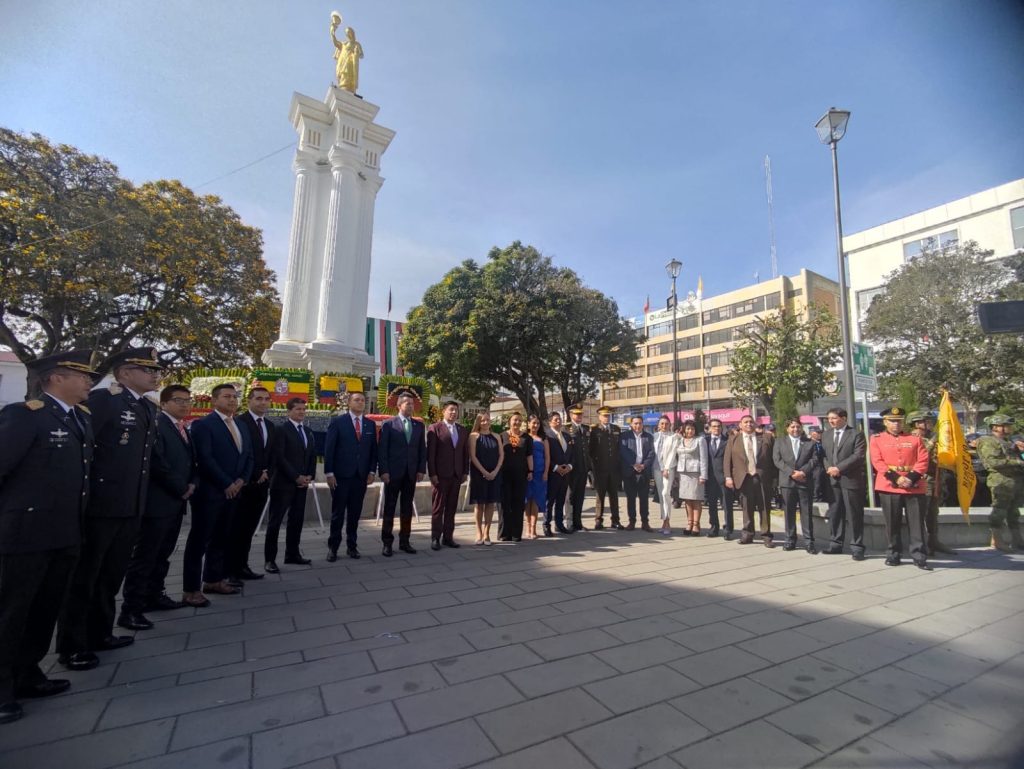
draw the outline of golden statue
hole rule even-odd
[[[356,39],[354,29],[350,27],[345,28],[345,42],[340,42],[336,36],[336,31],[342,22],[341,14],[336,11],[331,14],[330,34],[335,48],[334,57],[336,61],[336,70],[337,86],[354,94],[358,88],[359,72],[359,60],[363,58],[363,50],[361,45]]]

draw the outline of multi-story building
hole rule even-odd
[[[927,249],[935,250],[974,240],[982,250],[991,250],[993,259],[1004,258],[1024,248],[1024,179],[1019,179],[948,203],[845,236],[843,240],[844,249],[848,256],[850,303],[854,317],[853,336],[860,339],[860,326],[874,297],[884,291],[886,276]]]
[[[614,409],[616,422],[638,414],[650,422],[662,413],[671,414],[673,406],[673,321],[676,325],[680,419],[699,407],[728,423],[736,422],[747,406],[733,398],[729,385],[730,361],[733,349],[754,317],[785,307],[805,316],[812,305],[824,306],[838,318],[838,282],[805,269],[792,277],[781,276],[718,295],[680,304],[678,308],[647,313],[635,322],[646,330],[646,342],[638,348],[638,362],[625,379],[603,385],[603,402]]]

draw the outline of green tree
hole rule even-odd
[[[775,404],[780,386],[788,384],[797,403],[808,402],[825,394],[825,386],[833,376],[828,370],[839,360],[841,340],[836,318],[824,307],[812,306],[805,319],[785,308],[771,314],[756,317],[743,333],[743,337],[734,349],[731,361],[730,385],[734,397],[750,401],[758,399],[770,414],[775,414]]]
[[[785,382],[778,386],[774,394],[774,401],[771,416],[781,435],[785,431],[785,426],[790,419],[799,418],[798,403],[794,388],[791,383]]]
[[[991,260],[992,252],[980,250],[975,242],[967,242],[957,247],[925,252],[887,276],[885,292],[873,299],[863,330],[865,338],[875,344],[880,396],[896,398],[901,380],[913,381],[922,402],[937,404],[944,385],[965,411],[965,427],[976,430],[980,408],[985,404],[1011,408],[1023,402],[1021,372],[1024,368],[1024,334],[986,335],[977,319],[978,302],[1024,298],[1024,256],[1018,254],[1005,259]]]
[[[261,233],[243,223],[235,212],[214,196],[198,196],[178,181],[159,181],[135,186],[120,177],[114,164],[66,145],[54,145],[38,134],[27,136],[0,128],[0,343],[7,345],[24,361],[70,347],[93,347],[105,355],[130,345],[149,343],[171,350],[179,365],[222,366],[251,362],[273,341],[280,313],[273,275],[263,260]]]
[[[567,405],[595,394],[597,382],[620,377],[636,361],[636,347],[644,337],[618,315],[617,305],[601,293],[583,285],[574,271],[554,266],[550,258],[516,240],[505,249],[492,248],[483,267],[470,260],[448,272],[440,282],[426,289],[422,303],[410,311],[398,354],[402,364],[409,371],[430,378],[444,390],[460,398],[489,402],[499,389],[514,393],[530,413],[548,416],[547,392],[559,392]]]
[[[902,378],[897,381],[895,388],[896,396],[899,406],[905,410],[908,414],[921,408],[917,387],[913,381],[905,378]]]

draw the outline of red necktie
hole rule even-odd
[[[355,434],[357,441],[361,441],[361,423],[359,417],[355,417]]]

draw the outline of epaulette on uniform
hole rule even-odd
[[[76,406],[84,412],[91,415],[91,411],[88,406],[82,403],[80,403]]]
[[[45,403],[40,400],[33,399],[25,402],[25,406],[29,409],[33,411],[38,410],[44,407]]]

